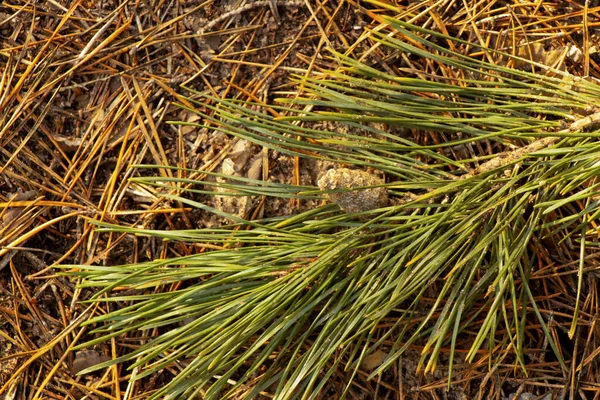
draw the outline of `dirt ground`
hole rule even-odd
[[[211,213],[164,200],[127,181],[140,173],[133,164],[171,165],[209,172],[312,186],[331,165],[307,161],[269,151],[212,130],[172,125],[168,121],[200,122],[197,115],[181,108],[197,97],[184,87],[214,96],[270,104],[278,97],[292,97],[302,90],[291,80],[294,75],[307,75],[338,68],[328,49],[338,50],[378,68],[396,71],[393,63],[403,55],[388,53],[363,36],[364,28],[379,26],[374,15],[386,13],[385,7],[356,0],[231,0],[183,1],[142,0],[132,1],[90,0],[14,1],[0,4],[0,399],[135,399],[142,399],[173,376],[174,368],[128,385],[129,372],[113,370],[80,376],[75,373],[136,345],[144,336],[122,338],[79,353],[70,349],[89,335],[82,322],[98,310],[80,302],[91,297],[91,290],[76,287],[78,283],[56,273],[53,264],[116,264],[194,253],[193,246],[131,236],[98,233],[90,220],[155,229],[188,229],[219,225],[224,221]],[[583,11],[597,17],[600,10],[574,2],[532,2],[526,6],[517,1],[472,2],[471,12],[456,1],[404,1],[387,2],[403,9],[403,19],[431,28],[444,26],[473,40],[486,23],[504,25],[516,9],[523,24],[530,22],[532,34],[555,35],[558,20],[579,25]],[[404,355],[403,368],[391,370],[379,380],[366,380],[368,365],[351,389],[351,399],[436,399],[505,398],[517,392],[523,398],[525,379],[508,366],[492,375],[473,370],[447,392],[443,365],[431,376],[416,374],[417,347]],[[574,74],[600,78],[595,49],[597,37],[574,28],[549,47],[537,49],[544,54],[565,49],[561,63]],[[195,199],[229,213],[252,218],[293,214],[316,204],[277,199],[264,203],[252,198],[223,198],[199,194]],[[350,374],[339,370],[322,398],[337,398]],[[542,396],[549,387],[560,393],[566,378],[548,378],[536,394]],[[568,46],[594,48],[585,63]],[[436,140],[418,132],[404,132],[422,141]],[[329,125],[327,129],[340,132],[342,127]],[[502,39],[490,34],[490,42]],[[547,370],[557,371],[556,363]]]

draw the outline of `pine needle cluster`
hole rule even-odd
[[[442,360],[450,384],[456,374],[454,367],[459,348],[462,362],[481,363],[493,370],[506,362],[526,374],[531,360],[527,355],[533,325],[542,332],[559,370],[568,370],[556,336],[550,333],[551,316],[538,305],[535,275],[560,257],[566,245],[579,261],[573,268],[573,299],[568,334],[575,335],[585,287],[586,257],[598,246],[595,222],[600,214],[597,179],[600,163],[597,121],[600,86],[549,67],[495,50],[480,48],[481,52],[527,64],[530,70],[511,68],[451,50],[468,42],[386,17],[387,31],[372,32],[382,46],[405,55],[414,65],[426,60],[438,66],[437,73],[422,74],[408,63],[398,68],[404,75],[393,74],[337,53],[333,54],[345,67],[295,79],[305,94],[268,106],[277,116],[252,103],[216,99],[203,93],[191,92],[187,109],[203,117],[198,127],[220,131],[282,154],[331,162],[350,169],[376,171],[386,178],[374,184],[322,192],[319,188],[223,176],[229,195],[268,196],[302,200],[326,199],[328,194],[381,188],[390,199],[376,208],[343,211],[332,201],[299,214],[252,220],[232,215],[189,198],[212,183],[183,178],[142,176],[133,180],[166,199],[216,213],[234,224],[188,231],[158,231],[103,225],[99,229],[209,245],[212,249],[194,255],[119,266],[79,265],[67,273],[82,279],[81,286],[99,288],[91,302],[128,305],[92,319],[97,337],[80,346],[85,347],[137,330],[156,330],[162,333],[132,351],[92,369],[125,362],[138,380],[166,367],[179,370],[175,379],[154,393],[152,398],[257,398],[262,393],[278,399],[317,398],[337,370],[346,370],[351,383],[366,356],[382,348],[387,356],[369,375],[376,378],[395,365],[406,350],[421,345],[420,371],[433,372]],[[369,134],[342,134],[314,127],[313,122],[332,121]],[[443,139],[433,144],[398,134],[398,126],[413,132],[431,132]],[[175,183],[188,188],[179,194],[168,194]],[[132,294],[120,294],[115,288],[138,289]],[[177,283],[177,290],[158,290]],[[142,173],[152,167],[139,166]]]

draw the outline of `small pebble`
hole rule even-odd
[[[370,189],[357,190],[345,192],[331,193],[326,194],[329,200],[335,203],[344,211],[348,213],[356,213],[384,207],[388,205],[388,193],[386,188],[368,188]],[[379,185],[385,183],[382,179],[370,173],[360,170],[353,170],[345,168],[328,170],[318,181],[318,185],[321,190],[326,191],[341,189],[350,189],[359,187]]]

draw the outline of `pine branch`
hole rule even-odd
[[[467,174],[460,177],[459,179],[466,179],[500,168],[505,167],[535,152],[551,146],[555,144],[560,140],[561,136],[553,136],[539,139],[525,146],[509,152],[504,152],[497,154],[495,158],[484,163]],[[575,133],[584,131],[591,126],[600,122],[600,112],[595,113],[575,121],[569,125],[569,127],[558,132],[559,134],[563,135],[571,133]]]
[[[457,39],[401,23],[394,35],[372,32],[381,45],[411,56],[411,63],[437,66],[434,70],[415,76],[394,76],[338,54],[348,69],[300,79],[308,97],[291,100],[296,106],[279,108],[281,117],[273,118],[252,104],[195,93],[189,104],[200,104],[203,127],[235,136],[280,153],[343,165],[348,169],[327,174],[319,186],[348,213],[326,205],[295,215],[255,221],[236,218],[236,225],[181,231],[154,231],[105,225],[103,231],[130,233],[199,244],[205,251],[189,256],[121,266],[77,265],[68,273],[83,279],[82,285],[102,288],[92,301],[129,303],[93,318],[98,336],[84,345],[92,345],[138,329],[170,328],[167,332],[115,360],[92,367],[94,371],[122,361],[131,362],[130,368],[140,368],[140,378],[173,365],[184,366],[177,378],[153,394],[153,399],[165,396],[188,398],[202,390],[207,399],[235,398],[236,391],[253,381],[247,398],[267,388],[274,398],[292,399],[300,386],[304,397],[314,397],[326,385],[330,372],[341,366],[356,373],[364,356],[379,346],[391,346],[388,356],[373,374],[383,374],[412,344],[424,344],[420,366],[433,371],[442,349],[464,347],[468,361],[499,360],[514,354],[514,363],[526,369],[525,347],[531,320],[542,330],[562,369],[567,367],[536,302],[540,297],[529,285],[534,265],[539,267],[540,246],[567,240],[600,214],[600,205],[592,202],[595,186],[585,186],[598,175],[599,144],[584,137],[567,153],[548,154],[546,162],[515,170],[499,179],[493,173],[600,122],[600,111],[579,119],[564,128],[559,121],[569,121],[573,111],[596,103],[600,88],[589,82],[578,83],[577,91],[565,87],[560,80],[491,64],[443,49],[438,43],[466,44]],[[532,141],[521,148],[499,154],[469,172],[476,155],[468,159],[440,154],[438,149],[483,141]],[[265,196],[314,199],[324,192],[270,182],[259,186],[244,178],[228,178],[227,183],[213,183],[247,196],[260,189]],[[427,145],[379,126],[383,123],[441,135]],[[172,186],[164,179],[136,178],[136,183],[159,195]],[[217,209],[182,196],[168,195],[169,199],[223,216]],[[211,187],[209,183],[183,179],[185,192],[210,196],[210,191],[193,189],[194,184]],[[388,184],[363,172],[367,167],[385,173],[394,183]],[[115,288],[144,289],[140,294],[105,296]],[[389,200],[396,208],[385,205],[387,185],[405,195]],[[340,195],[356,188],[368,190],[366,198],[349,197]],[[321,128],[328,121],[350,129],[328,131]],[[465,73],[454,81],[438,70],[451,66],[445,71]],[[161,292],[147,289],[168,287],[177,282],[177,291]],[[451,181],[449,169],[464,174]],[[468,328],[468,341],[456,339]],[[380,321],[393,314],[392,326]],[[487,341],[491,353],[480,355]],[[448,134],[460,133],[454,141],[447,140]],[[550,182],[540,191],[539,180]],[[402,207],[419,209],[407,214]],[[543,249],[544,258],[553,253]]]

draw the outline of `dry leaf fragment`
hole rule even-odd
[[[75,354],[75,359],[72,366],[72,373],[76,374],[86,369],[104,362],[110,360],[110,356],[103,355],[98,352],[94,350],[83,350],[85,351],[80,351]]]
[[[376,350],[376,351],[363,358],[360,364],[361,368],[367,371],[371,371],[383,364],[388,355],[388,353],[384,351],[380,350]]]
[[[262,171],[262,157],[258,156],[259,157],[256,157],[252,160],[247,172],[247,176],[249,179],[258,180],[260,179]]]
[[[11,224],[21,213],[24,207],[9,207],[6,211],[0,210],[0,214],[1,218],[0,223],[0,229],[4,228]],[[36,192],[32,190],[24,192],[20,190],[18,192],[9,197],[11,202],[27,201],[32,199],[36,197]]]

